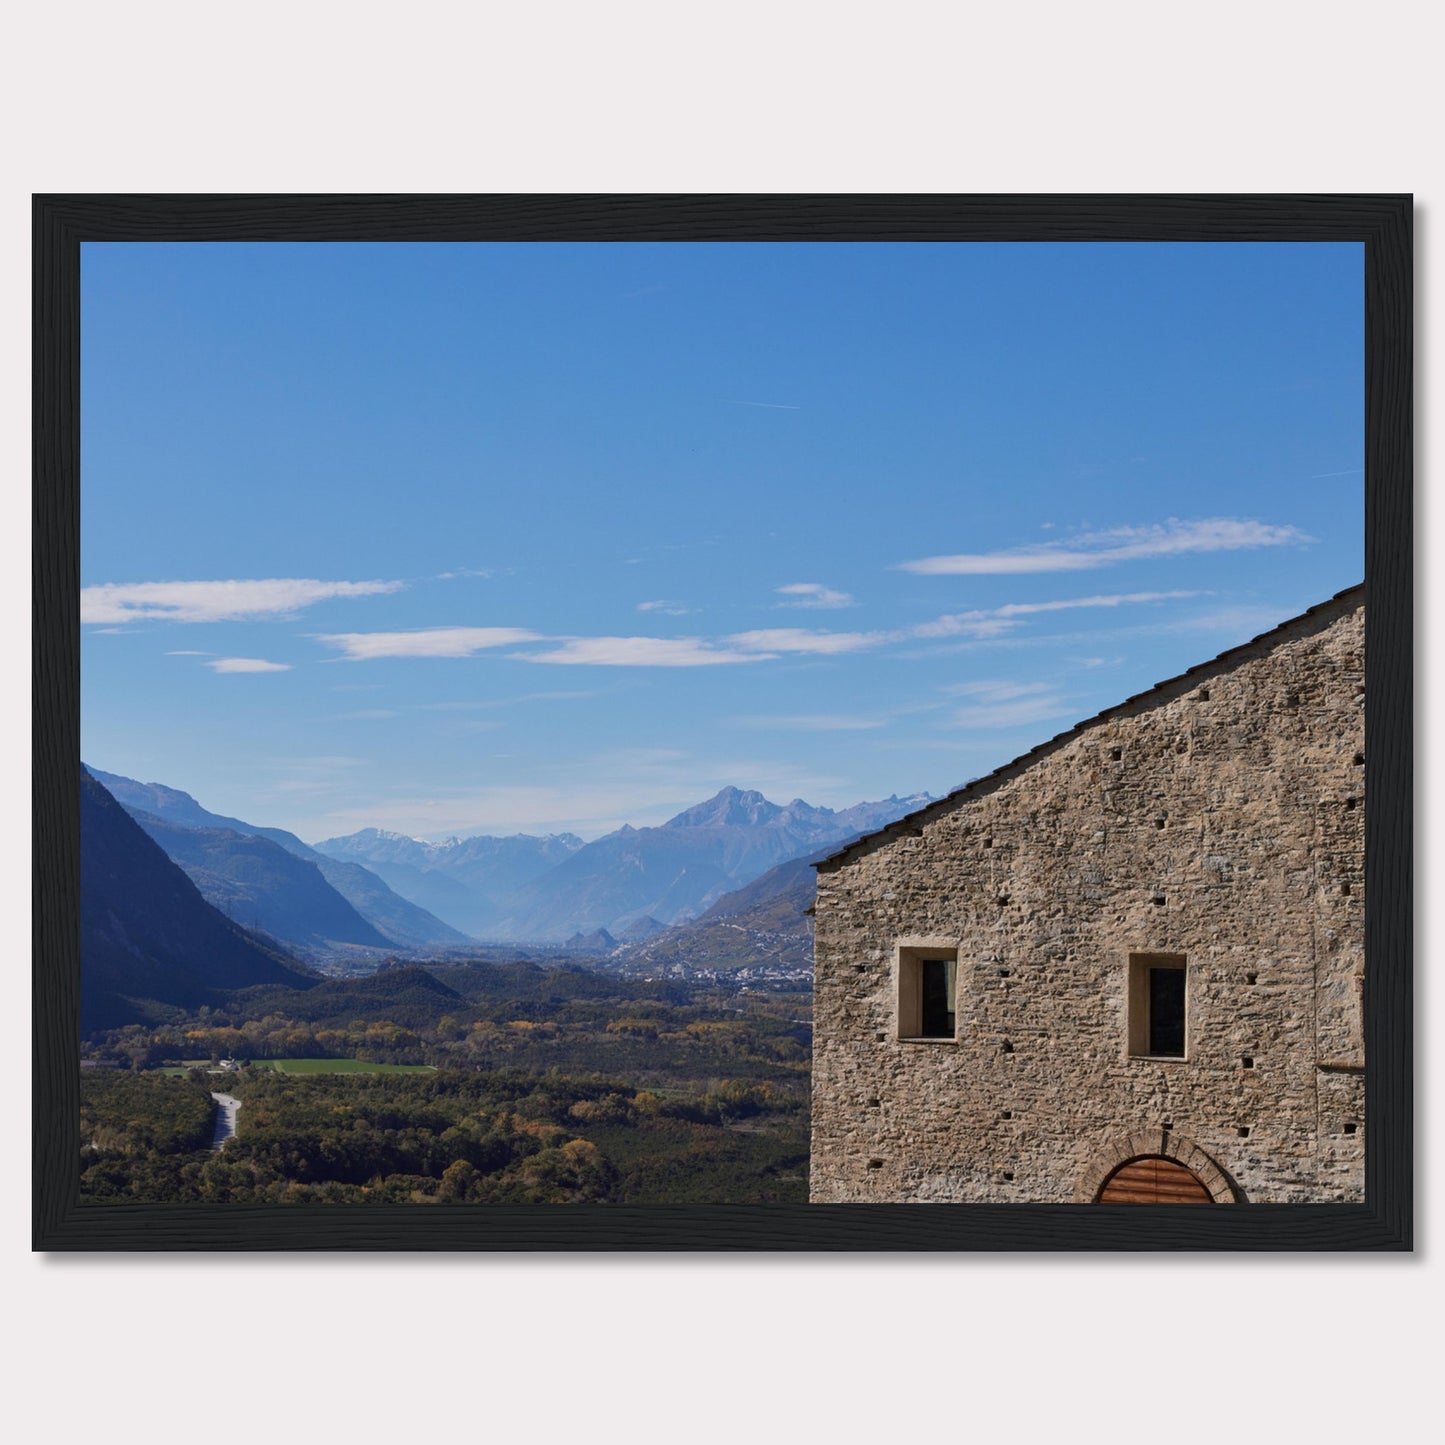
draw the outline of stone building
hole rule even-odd
[[[843,849],[818,865],[811,1180],[813,1202],[1355,1202],[1363,1200],[1364,594],[1357,586],[1241,646],[1101,713],[953,794]]]

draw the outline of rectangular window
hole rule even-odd
[[[898,1038],[902,1040],[954,1041],[956,1037],[958,956],[956,947],[943,947],[927,943],[899,945],[897,980],[898,984],[897,1013]]]
[[[956,978],[957,964],[954,958],[921,959],[921,1021],[920,1036],[932,1038],[953,1038],[955,1031]]]
[[[1128,1050],[1131,1056],[1139,1057],[1183,1059],[1187,1057],[1187,960],[1174,955],[1131,955],[1129,962],[1129,991]]]
[[[1155,1056],[1183,1056],[1185,1026],[1185,969],[1153,966],[1149,970],[1149,1054]]]

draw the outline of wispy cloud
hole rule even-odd
[[[539,634],[523,629],[500,627],[440,627],[410,631],[316,635],[316,640],[337,648],[350,660],[371,660],[383,658],[455,658],[470,657],[483,650],[541,640]]]
[[[949,687],[943,690],[951,696],[969,698],[969,702],[953,711],[949,721],[955,726],[979,729],[1003,729],[1025,726],[1070,715],[1071,710],[1065,699],[1048,683],[1022,683],[998,680],[980,680]]]
[[[233,657],[214,659],[203,664],[219,674],[271,673],[292,670],[291,665],[254,658]]]
[[[698,637],[662,638],[647,636],[547,636],[522,628],[442,627],[400,632],[320,634],[315,639],[340,651],[345,659],[362,661],[384,658],[470,658],[484,651],[530,643],[541,644],[540,650],[507,652],[508,657],[530,662],[563,665],[647,667],[699,667],[755,662],[786,656],[835,656],[860,652],[896,643],[949,639],[989,640],[1007,634],[1031,614],[1083,608],[1108,608],[1198,596],[1198,592],[1168,591],[1101,595],[1045,602],[1008,604],[995,608],[948,614],[898,629],[857,631],[799,628],[754,629],[715,639]],[[789,584],[790,588],[808,588],[807,598],[819,587],[829,598],[842,596],[816,584]]]
[[[389,709],[370,709],[330,715],[324,721],[343,721],[382,720],[393,719],[401,715],[398,711]]]
[[[311,755],[295,757],[275,757],[263,759],[265,766],[280,771],[316,773],[321,772],[343,772],[354,769],[371,767],[371,759],[345,755]]]
[[[1244,604],[1186,618],[1168,625],[1170,631],[1204,632],[1231,636],[1243,641],[1269,630],[1294,613],[1276,607]],[[1304,609],[1295,607],[1294,614]]]
[[[834,609],[851,607],[857,605],[854,598],[850,594],[832,589],[817,583],[793,583],[774,588],[775,593],[788,599],[774,606],[813,609]]]
[[[1169,590],[1160,591],[1097,595],[1081,598],[1057,600],[1047,602],[1006,604],[990,611],[987,615],[1003,618],[1011,618],[1032,614],[1083,608],[1113,608],[1125,605],[1187,599],[1210,594],[1199,590]]]
[[[689,615],[693,610],[679,603],[665,600],[652,600],[638,603],[636,611],[648,613],[660,613],[665,615],[678,616]]]
[[[597,692],[592,690],[557,690],[530,693],[504,698],[439,702],[416,705],[422,710],[435,711],[462,711],[494,709],[540,701],[587,699],[598,696]]]
[[[783,654],[835,655],[857,652],[893,643],[961,638],[979,640],[998,638],[1019,626],[1019,619],[1032,614],[1083,608],[1107,608],[1199,596],[1191,590],[1102,595],[1046,602],[1006,604],[996,608],[948,614],[900,629],[857,632],[836,632],[819,629],[763,629],[730,635],[725,641],[737,648]]]
[[[727,399],[726,404],[771,409],[801,410],[799,405],[767,403],[755,401]]]
[[[175,650],[167,651],[164,655],[168,656],[187,657],[205,657],[212,656],[211,652],[200,650]],[[112,629],[103,629],[108,631]]]
[[[922,575],[1000,575],[1088,570],[1128,561],[1191,553],[1205,553],[1304,543],[1314,540],[1293,526],[1275,526],[1250,520],[1217,518],[1194,521],[1171,519],[1161,524],[1142,527],[1124,527],[1079,535],[1074,539],[988,553],[932,556],[899,564],[899,569]]]
[[[453,580],[461,578],[482,579],[490,579],[494,574],[487,569],[458,568],[453,570],[446,571],[435,575],[435,580]]]
[[[401,581],[336,582],[311,579],[255,579],[241,580],[120,584],[110,583],[81,588],[81,622],[88,624],[116,624],[146,618],[192,623],[255,619],[285,616],[325,600],[393,593],[404,587]]]
[[[811,714],[807,715],[775,716],[756,715],[738,717],[731,720],[734,725],[758,729],[825,732],[842,731],[859,731],[879,729],[887,725],[885,720],[866,717],[830,714]]]
[[[837,632],[796,628],[754,630],[731,635],[725,640],[732,646],[761,654],[803,654],[834,655],[863,651],[888,641],[893,634],[885,632]]]
[[[889,640],[897,641],[966,638],[978,640],[1000,637],[1019,626],[1016,619],[1001,617],[985,610],[955,614],[946,614],[930,621],[914,625],[890,635]]]
[[[722,647],[701,638],[666,639],[634,636],[625,637],[566,638],[545,652],[510,654],[530,662],[602,666],[687,667],[748,663],[764,660],[770,653]]]
[[[350,796],[355,796],[357,770],[365,771],[371,767],[369,760],[341,755],[315,755],[317,756],[265,758],[260,761],[259,770],[269,775],[268,780],[259,784],[258,796],[262,798],[273,796],[287,800],[324,798],[343,787]]]
[[[992,701],[1011,701],[1022,697],[1041,694],[1050,690],[1053,684],[999,679],[977,679],[940,686],[937,690],[948,697],[965,697],[982,698]]]

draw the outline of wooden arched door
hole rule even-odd
[[[1214,1202],[1210,1192],[1193,1172],[1178,1162],[1161,1156],[1145,1156],[1128,1160],[1113,1171],[1103,1184],[1096,1203],[1207,1204]]]

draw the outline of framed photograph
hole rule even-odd
[[[1412,216],[1409,196],[41,196],[34,199],[34,1249],[41,1250],[1409,1250],[1412,1241]]]

